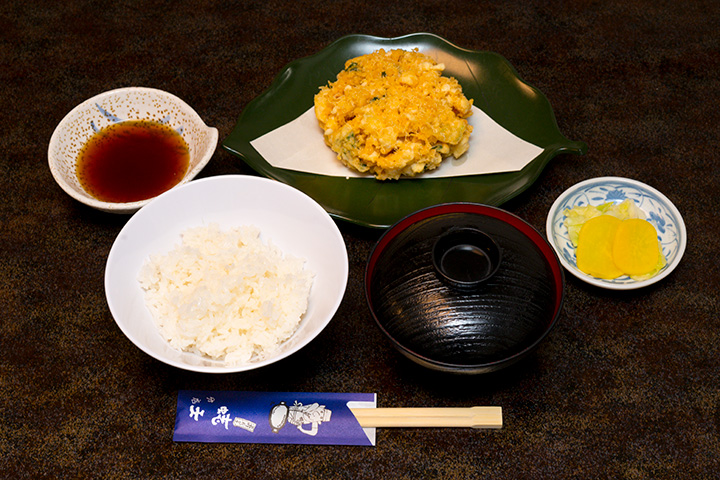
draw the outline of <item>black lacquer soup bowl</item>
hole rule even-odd
[[[533,351],[554,326],[561,310],[564,292],[564,275],[555,252],[545,239],[529,224],[515,215],[495,207],[471,203],[449,203],[426,208],[403,218],[384,233],[377,243],[367,263],[365,279],[366,298],[376,323],[399,351],[412,360],[428,368],[443,371],[474,374],[491,372],[515,363]]]

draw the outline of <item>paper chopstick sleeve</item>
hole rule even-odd
[[[363,429],[349,408],[348,403],[376,406],[376,395],[371,393],[246,392],[183,390],[178,393],[176,419],[173,440],[180,442],[295,444],[338,445],[356,445],[373,446],[375,441],[374,430]]]

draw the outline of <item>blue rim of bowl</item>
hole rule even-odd
[[[627,178],[609,176],[588,179],[578,183],[568,189],[556,199],[549,211],[546,223],[546,232],[548,240],[556,252],[563,266],[573,275],[586,283],[607,289],[618,290],[632,290],[656,283],[668,276],[678,265],[685,251],[687,240],[687,231],[681,214],[672,202],[663,194],[654,188],[639,181]],[[564,210],[575,206],[598,205],[608,202],[619,203],[627,198],[631,199],[647,214],[647,219],[658,231],[663,253],[667,260],[667,265],[656,275],[646,280],[637,280],[624,276],[613,279],[601,279],[593,277],[579,270],[576,263],[575,249],[569,239],[564,223]]]

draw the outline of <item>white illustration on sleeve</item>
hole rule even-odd
[[[281,402],[273,407],[271,411],[269,420],[273,432],[277,433],[288,423],[296,426],[299,431],[310,436],[315,436],[318,432],[319,426],[324,422],[329,422],[331,418],[331,410],[325,408],[325,406],[314,403],[307,405],[295,401],[292,406],[288,406],[285,402]],[[309,429],[304,427],[309,425]]]

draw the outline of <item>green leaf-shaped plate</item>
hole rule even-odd
[[[569,140],[560,133],[550,103],[541,92],[521,80],[516,71],[503,57],[495,53],[462,49],[435,35],[418,33],[396,38],[384,38],[361,35],[352,35],[341,38],[317,54],[291,62],[275,79],[269,89],[248,104],[240,116],[233,130],[223,143],[224,148],[240,157],[258,173],[293,186],[311,196],[334,217],[368,227],[385,228],[413,212],[432,205],[449,202],[472,202],[498,206],[520,193],[533,183],[550,160],[559,153],[585,154],[586,143]],[[334,80],[348,59],[381,49],[418,49],[446,66],[444,74],[457,78],[466,97],[474,99],[474,104],[506,129],[521,138],[542,148],[543,152],[519,172],[430,179],[408,179],[382,182],[373,179],[332,177],[274,168],[250,145],[251,141],[296,118],[313,106],[313,99],[320,86]]]

